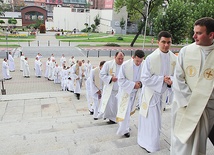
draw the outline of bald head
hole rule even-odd
[[[118,65],[121,65],[123,63],[124,59],[124,53],[122,52],[117,52],[115,55],[115,60]]]

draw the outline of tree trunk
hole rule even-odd
[[[140,27],[138,32],[131,43],[130,46],[133,47],[135,42],[140,34],[141,34],[143,27],[144,27],[142,23],[141,27]]]

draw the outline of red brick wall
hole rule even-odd
[[[24,7],[21,11],[22,19],[22,25],[25,26],[26,26],[30,24],[34,24],[35,22],[36,21],[26,20],[25,18],[25,14],[32,11],[38,12],[44,15],[42,16],[44,17],[43,20],[45,25],[45,21],[47,18],[47,10],[44,9],[40,7],[36,6],[26,6],[28,7]]]

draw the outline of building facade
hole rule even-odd
[[[81,30],[86,28],[84,23],[87,23],[90,27],[92,23],[93,24],[94,24],[94,20],[98,15],[100,19],[100,24],[97,31],[105,33],[110,32],[111,32],[113,29],[115,33],[121,33],[125,34],[126,32],[126,25],[124,30],[123,31],[120,27],[120,22],[122,18],[126,21],[127,21],[127,16],[126,7],[122,8],[120,12],[116,13],[113,9],[106,9],[102,10],[96,9],[90,9],[90,11],[87,11],[87,9],[75,8],[77,9],[72,8],[58,7],[54,7],[53,14],[53,21],[51,22],[46,21],[46,28],[50,30],[55,29],[55,30],[60,29],[71,31],[74,29],[81,31]],[[82,10],[80,11],[77,10]]]

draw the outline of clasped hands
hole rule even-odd
[[[170,76],[164,76],[164,81],[167,85],[171,86],[172,84],[172,79],[171,81]]]
[[[142,83],[140,81],[136,81],[135,84],[134,89],[138,89],[142,87]]]

